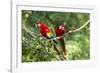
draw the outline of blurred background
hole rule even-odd
[[[85,24],[85,22],[89,20],[90,16],[90,14],[88,13],[83,13],[67,12],[55,12],[39,11],[23,10],[22,11],[22,62],[34,62],[51,61],[60,61],[57,59],[57,55],[54,51],[50,42],[48,42],[48,40],[41,39],[39,29],[37,26],[36,22],[42,22],[46,24],[52,31],[55,36],[55,28],[56,28],[63,23],[65,23],[66,26],[68,31],[77,29],[78,28]],[[76,60],[86,60],[90,59],[90,27],[89,23],[86,27],[76,32],[69,34],[65,36],[64,35],[65,46],[67,50],[68,55],[67,56],[68,59],[65,61]],[[60,48],[58,43],[57,46],[59,48]],[[34,32],[35,34],[35,35],[33,34]]]

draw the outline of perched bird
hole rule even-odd
[[[39,28],[40,34],[44,37],[48,39],[51,39],[55,37],[52,32],[48,27],[47,25],[41,22],[38,22],[37,25]],[[56,45],[53,44],[54,48],[58,55],[60,55],[60,53],[58,49],[57,50]],[[56,42],[54,41],[53,41],[54,43]],[[50,42],[51,42],[51,41],[50,40]]]
[[[67,30],[64,24],[63,24],[59,26],[58,26],[55,31],[56,35],[56,37],[60,37],[58,40],[60,41],[61,47],[62,47],[65,59],[66,59],[66,54],[67,56],[65,45],[64,38],[60,36],[63,36],[67,31]]]
[[[40,32],[40,34],[44,37],[48,39],[50,39],[54,38],[54,36],[52,32],[48,27],[47,25],[41,22],[38,22],[37,24],[39,28]]]

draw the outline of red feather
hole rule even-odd
[[[57,37],[61,36],[66,33],[67,30],[64,25],[60,25],[59,28],[58,26],[55,32]]]
[[[48,38],[47,32],[48,33],[52,32],[50,30],[46,24],[39,22],[37,24],[39,28],[41,35],[47,38]],[[60,53],[56,46],[53,44],[54,48],[54,50],[58,53],[56,54],[60,55]],[[52,34],[53,33],[51,33],[51,34]],[[49,37],[50,39],[50,36]],[[52,37],[52,36],[51,35],[51,37]],[[50,40],[50,42],[51,42],[51,41]],[[54,42],[55,42],[55,41],[54,40]]]
[[[37,24],[40,30],[41,35],[45,37],[47,37],[46,33],[51,31],[49,29],[47,25],[46,27],[46,24],[40,22],[38,23]]]
[[[67,30],[63,24],[57,27],[55,32],[57,37],[63,36],[67,31]],[[65,57],[66,55],[65,43],[63,37],[62,37],[58,39],[60,42],[61,46],[63,50],[65,59],[67,58]]]

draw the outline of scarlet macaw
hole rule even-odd
[[[67,56],[65,45],[64,38],[60,36],[63,36],[67,31],[67,29],[66,29],[64,24],[63,24],[59,26],[58,26],[55,31],[57,37],[61,37],[57,40],[59,40],[62,48],[63,50],[65,60],[66,58],[66,54]]]
[[[40,33],[42,36],[48,39],[51,39],[55,37],[50,29],[49,29],[47,25],[41,22],[38,22],[37,25],[39,27]],[[60,52],[59,51],[53,43],[54,48],[58,55],[60,55]],[[55,44],[55,41],[54,42]]]

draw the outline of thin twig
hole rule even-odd
[[[68,33],[76,32],[84,28],[90,21],[89,19],[86,23],[85,21],[85,24],[81,26],[81,27],[74,30],[69,31]]]

